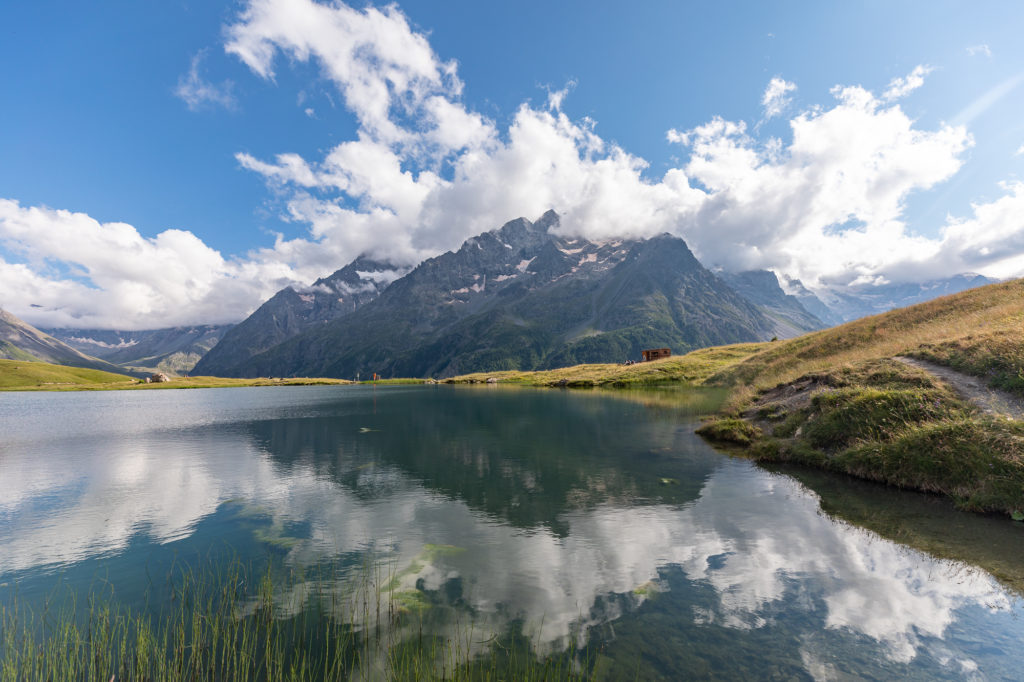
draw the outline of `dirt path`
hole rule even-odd
[[[953,390],[967,399],[988,415],[1008,417],[1017,420],[1024,420],[1024,399],[1004,391],[989,387],[983,379],[959,372],[942,365],[914,358],[899,356],[894,359],[900,362],[927,372],[941,379],[950,385]]]

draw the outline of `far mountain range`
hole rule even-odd
[[[996,281],[980,275],[960,274],[946,279],[916,284],[859,285],[813,292],[796,279],[779,279],[772,271],[712,272],[699,263],[681,238],[665,234],[648,239],[595,241],[560,237],[552,232],[559,219],[551,210],[535,222],[521,218],[467,240],[459,250],[431,258],[411,269],[364,256],[306,288],[285,287],[238,325],[200,326],[142,331],[79,329],[36,330],[5,312],[0,319],[0,358],[40,360],[138,374],[159,370],[172,374],[234,376],[443,377],[465,372],[549,368],[587,362],[619,362],[638,358],[642,348],[668,347],[678,354],[703,346],[788,337]]]

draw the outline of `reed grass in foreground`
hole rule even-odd
[[[471,625],[454,625],[441,634],[431,631],[427,608],[394,589],[394,578],[376,567],[368,567],[353,590],[308,595],[301,580],[279,585],[269,571],[255,575],[236,563],[224,570],[211,570],[201,575],[181,570],[167,586],[169,606],[155,613],[144,608],[134,611],[117,603],[112,586],[104,586],[79,599],[72,593],[34,613],[14,599],[0,607],[0,682],[63,680],[107,682],[114,680],[213,682],[291,680],[525,680],[584,679],[588,666],[573,649],[538,659],[529,640],[514,631],[482,641]]]

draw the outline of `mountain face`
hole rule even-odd
[[[348,315],[376,298],[394,279],[408,271],[390,263],[361,256],[348,265],[329,276],[318,280],[307,290],[298,291],[290,286],[281,290],[246,319],[229,330],[217,344],[192,368],[195,375],[240,376],[238,368],[246,363],[249,359],[314,327]]]
[[[121,374],[126,373],[123,369],[112,364],[85,354],[26,323],[8,312],[0,309],[0,359],[7,359],[31,362],[36,361],[69,366],[101,370]]]
[[[427,260],[380,292],[379,297],[340,317],[308,327],[290,339],[236,362],[217,364],[227,376],[294,375],[347,377],[390,376],[446,376],[473,371],[546,368],[585,362],[618,362],[638,358],[641,348],[669,346],[676,354],[708,345],[768,339],[775,335],[776,323],[701,265],[682,240],[667,234],[647,240],[594,242],[561,238],[548,232],[559,220],[551,210],[534,223],[522,218],[466,241],[459,250]],[[225,352],[228,336],[208,357]],[[195,372],[215,366],[204,358]]]
[[[813,330],[821,329],[828,325],[807,309],[797,297],[787,294],[783,290],[775,273],[767,270],[755,270],[736,273],[721,272],[717,274],[738,293],[759,308],[775,325],[775,334],[780,338],[791,338]]]
[[[184,374],[190,372],[198,360],[219,342],[232,325],[205,325],[140,331],[97,330],[91,329],[46,329],[47,333],[77,350],[126,368],[141,371],[160,371],[171,374]]]
[[[816,295],[804,286],[800,280],[784,276],[785,284],[785,291],[794,298],[809,312],[828,326],[840,325],[844,320],[838,313],[827,305]]]
[[[843,322],[908,306],[998,281],[979,274],[963,273],[948,278],[933,280],[922,283],[898,283],[879,285],[860,285],[822,291],[819,295],[838,318]]]

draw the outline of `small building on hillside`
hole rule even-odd
[[[672,351],[668,348],[659,348],[657,349],[649,349],[641,351],[644,362],[670,357]]]

